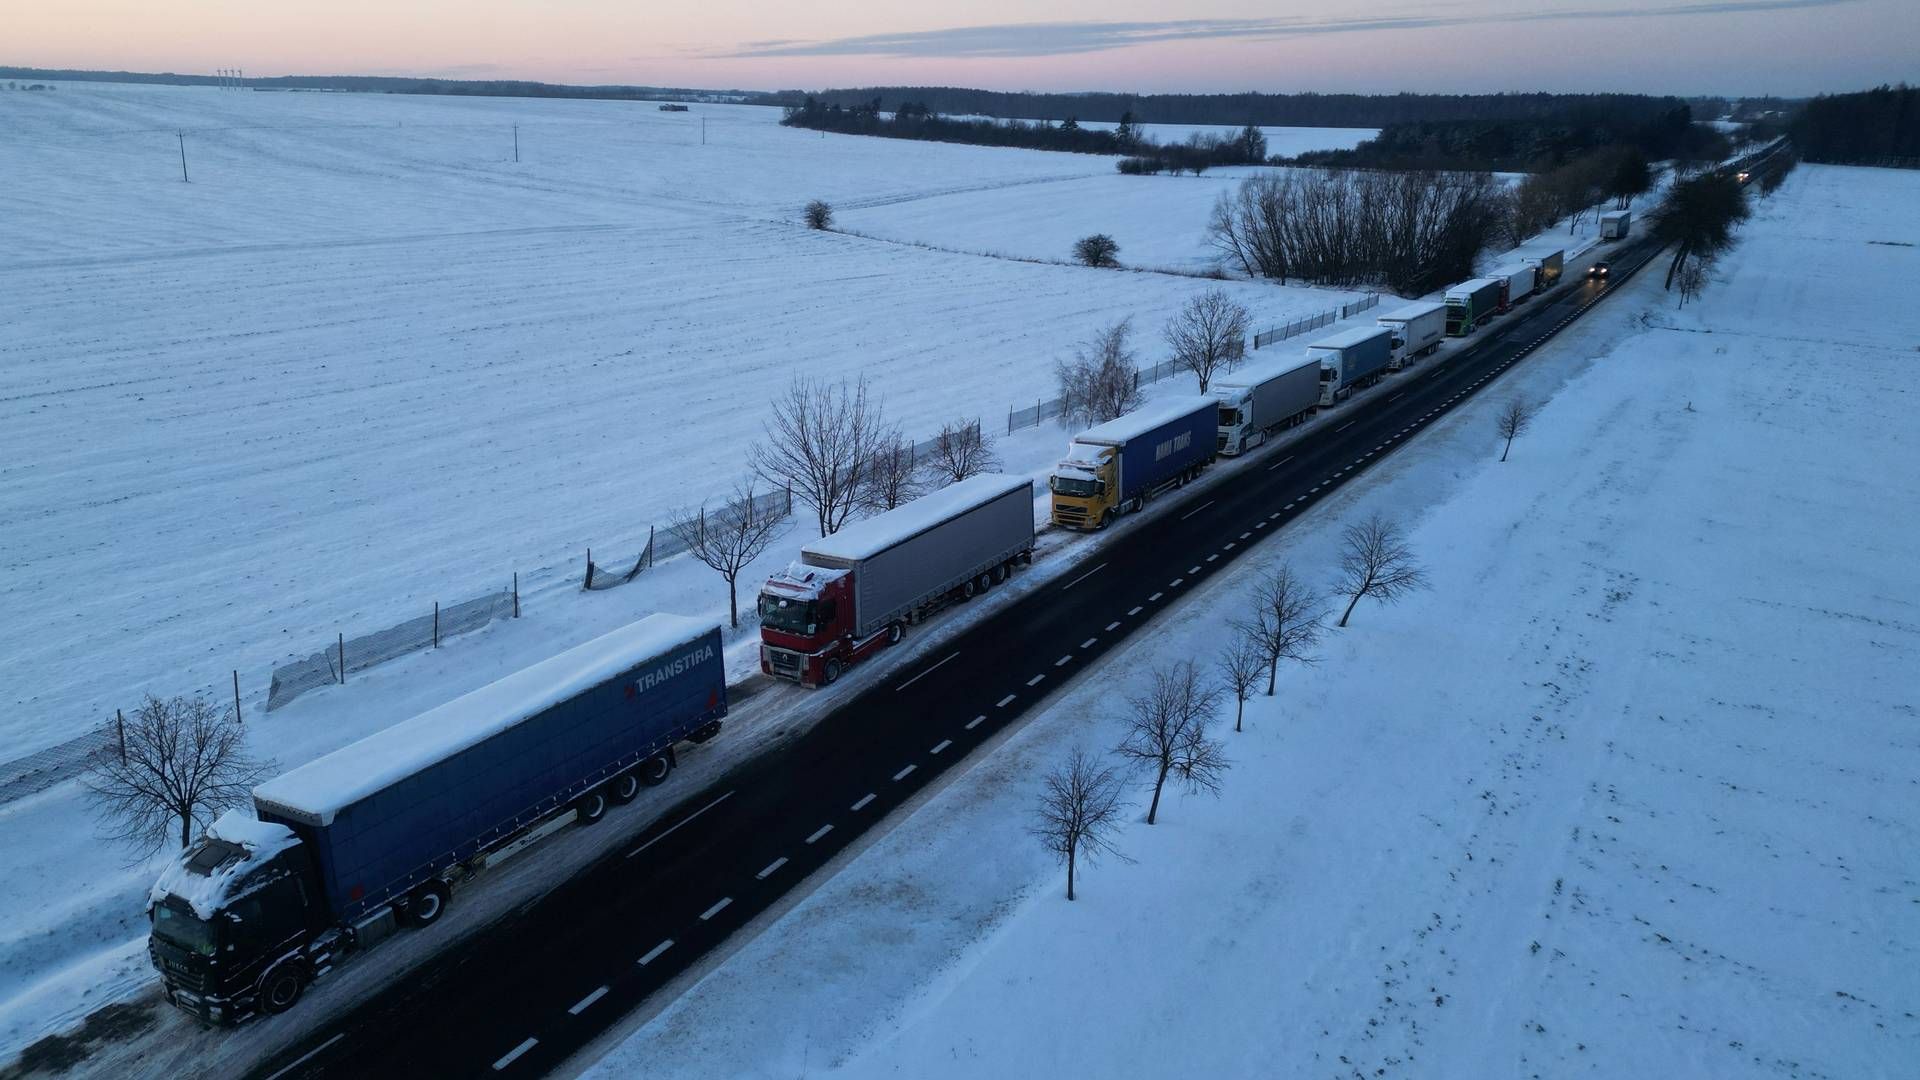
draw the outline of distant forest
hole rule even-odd
[[[26,79],[207,86],[237,83],[245,88],[267,90],[301,90],[465,96],[637,100],[687,100],[743,102],[766,96],[756,92],[618,85],[579,86],[515,80],[459,80],[428,78],[374,76],[298,76],[252,77],[236,80],[213,75],[9,67],[0,66],[0,79]]]
[[[1136,123],[1235,126],[1242,125],[1382,128],[1392,125],[1445,121],[1545,121],[1579,111],[1618,113],[1651,107],[1670,109],[1687,101],[1622,94],[1557,94],[1541,93],[1476,95],[1403,93],[1388,95],[1324,94],[1153,94],[1080,93],[1076,94],[1013,93],[945,87],[873,87],[806,92],[786,91],[755,99],[796,108],[810,98],[824,106],[861,107],[878,98],[887,110],[904,101],[926,106],[935,115],[978,115],[1007,118],[1117,122],[1129,114]],[[1701,115],[1716,117],[1726,110],[1724,99],[1699,99]]]
[[[1809,162],[1920,167],[1920,89],[1902,84],[1896,87],[1883,86],[1865,92],[1818,97],[1807,103],[1791,126],[1791,136],[1800,155]]]
[[[1377,136],[1349,150],[1321,151],[1300,155],[1303,163],[1400,169],[1430,168],[1538,171],[1554,168],[1608,146],[1633,146],[1650,159],[1710,160],[1726,155],[1728,141],[1711,127],[1695,124],[1691,107],[1680,99],[1611,95],[1567,100],[1559,110],[1535,116],[1433,120],[1385,125]]]

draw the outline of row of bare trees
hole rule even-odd
[[[1123,317],[1099,329],[1076,349],[1072,359],[1056,362],[1055,373],[1064,419],[1069,423],[1099,424],[1137,408],[1143,401],[1130,317]],[[1201,393],[1205,393],[1214,378],[1241,360],[1251,319],[1249,310],[1218,288],[1194,296],[1164,324],[1162,336],[1173,364],[1195,376]]]
[[[1376,515],[1344,529],[1339,576],[1332,592],[1323,594],[1306,583],[1284,562],[1262,570],[1249,612],[1230,621],[1231,633],[1210,670],[1190,659],[1171,662],[1151,670],[1142,688],[1127,697],[1126,727],[1109,763],[1079,747],[1043,778],[1041,797],[1032,828],[1035,837],[1067,868],[1067,899],[1075,900],[1077,866],[1110,855],[1125,859],[1114,839],[1126,815],[1127,779],[1140,774],[1151,787],[1144,823],[1156,824],[1164,791],[1170,781],[1189,793],[1218,793],[1231,763],[1223,744],[1209,733],[1215,714],[1229,697],[1235,704],[1234,732],[1243,731],[1245,702],[1265,683],[1266,696],[1275,696],[1281,663],[1316,664],[1314,649],[1327,629],[1328,601],[1336,595],[1348,601],[1336,626],[1345,628],[1360,600],[1370,597],[1389,604],[1427,586],[1427,578],[1401,528]]]
[[[1514,247],[1566,217],[1570,232],[1610,200],[1618,210],[1630,208],[1633,199],[1653,186],[1652,166],[1636,146],[1618,145],[1605,147],[1555,168],[1528,174],[1509,192],[1499,238]]]
[[[749,472],[716,509],[706,504],[678,514],[671,528],[691,555],[721,575],[728,587],[730,626],[739,626],[737,590],[739,576],[785,532],[791,502],[811,510],[821,537],[837,531],[857,513],[877,513],[895,508],[927,491],[999,468],[998,458],[978,419],[957,419],[944,425],[923,457],[884,412],[863,380],[832,382],[796,377],[772,408],[763,439],[748,450]],[[791,500],[769,498],[774,492],[789,495]]]
[[[1401,295],[1417,295],[1472,275],[1474,259],[1495,235],[1506,208],[1506,192],[1490,173],[1441,171],[1386,172],[1349,169],[1297,170],[1255,175],[1218,199],[1208,227],[1208,240],[1226,263],[1253,276],[1345,286],[1380,284]]]

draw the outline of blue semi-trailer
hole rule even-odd
[[[711,739],[728,710],[718,625],[672,615],[654,615],[538,663],[255,787],[253,813],[230,809],[161,876],[149,895],[150,955],[172,1003],[209,1022],[227,1023],[287,1009],[347,952],[371,946],[402,925],[425,927],[439,920],[457,887],[568,823],[592,824],[671,773],[677,742]]]
[[[1139,510],[1154,494],[1196,478],[1216,457],[1219,403],[1213,396],[1187,396],[1156,402],[1075,435],[1064,458],[1049,477],[1052,521],[1065,528],[1102,529],[1120,514]]]

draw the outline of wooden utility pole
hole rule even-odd
[[[188,174],[186,156],[184,150],[184,136],[183,132],[176,132],[179,144],[182,173],[183,182],[191,183]]]
[[[517,123],[513,127],[514,161],[519,164],[520,158],[517,137]]]
[[[243,720],[242,714],[237,669],[235,669],[232,676],[233,680],[233,689],[235,708],[235,718],[237,723]]]

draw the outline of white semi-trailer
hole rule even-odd
[[[1438,348],[1445,336],[1447,309],[1445,303],[1428,301],[1411,304],[1379,316],[1376,323],[1392,332],[1392,342],[1388,370],[1399,370],[1417,357],[1430,354]]]
[[[1320,377],[1321,364],[1317,358],[1295,354],[1255,361],[1214,380],[1211,389],[1219,401],[1218,452],[1223,455],[1236,455],[1263,444],[1274,431],[1300,423],[1312,415],[1321,400]]]

